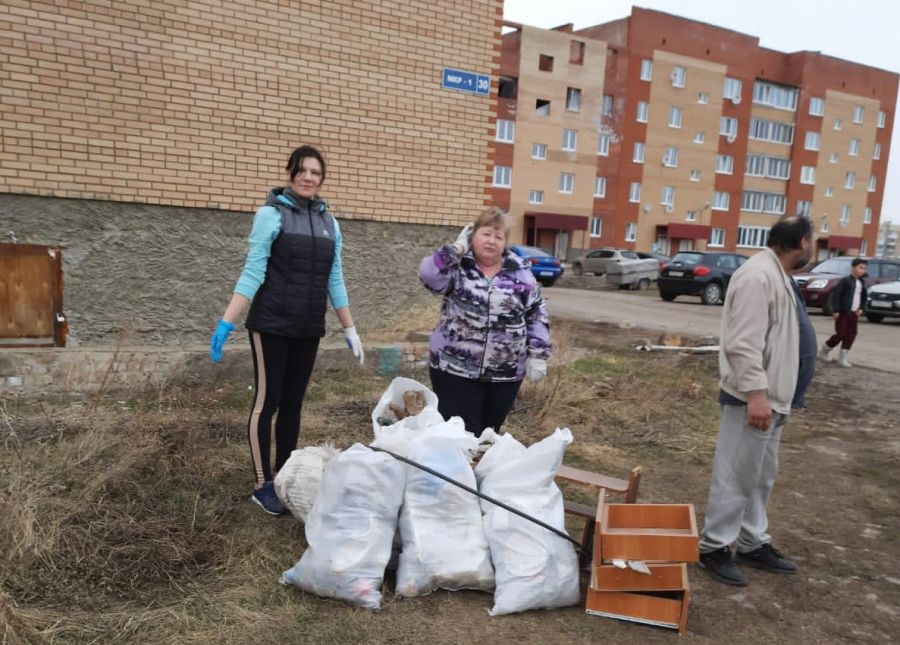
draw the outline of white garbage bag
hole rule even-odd
[[[276,494],[282,502],[300,521],[305,522],[315,500],[316,495],[326,464],[340,452],[333,445],[321,445],[301,448],[293,451],[274,479],[274,486]]]
[[[402,544],[396,582],[396,596],[413,596],[427,594],[439,588],[451,590],[470,589],[489,591],[494,587],[494,576],[478,496],[413,466],[408,467],[399,527]],[[448,423],[424,429],[411,446],[409,458],[471,488],[476,489],[475,476],[469,461],[469,454],[477,448],[478,441],[473,434],[466,432],[462,419],[454,418]]]
[[[312,509],[306,521],[305,530],[308,547],[299,561],[281,576],[281,584],[292,584],[303,590],[320,596],[342,599],[367,609],[379,609],[384,572],[391,555],[392,545],[403,495],[406,466],[389,455],[374,451],[360,444],[356,444],[328,462]]]
[[[571,542],[536,524],[485,500],[481,500],[485,528],[495,569],[496,585],[493,608],[489,611],[489,615],[499,615],[541,608],[556,608],[578,604],[580,597],[578,557]],[[553,434],[527,448],[506,433],[486,452],[475,469],[480,491],[560,530],[565,531],[563,497],[554,479],[566,448],[573,441],[570,429],[557,429]]]
[[[445,422],[438,410],[438,398],[430,389],[415,380],[403,377],[395,377],[385,391],[372,412],[373,431],[376,442],[386,434],[392,437],[394,441],[398,439],[407,443],[415,437],[419,431],[431,426]],[[419,392],[424,399],[424,409],[415,414],[398,419],[397,411],[405,408],[404,395],[410,392]],[[407,455],[396,450],[397,454]]]

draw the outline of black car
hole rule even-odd
[[[726,289],[732,275],[737,268],[747,261],[747,257],[739,254],[720,252],[687,251],[677,253],[661,272],[658,281],[660,297],[665,301],[671,301],[680,295],[690,295],[699,296],[704,304],[713,305],[723,301]]]

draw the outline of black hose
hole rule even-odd
[[[454,480],[443,474],[428,467],[396,454],[388,450],[372,446],[367,446],[372,450],[385,453],[404,463],[408,464],[446,481],[476,496],[530,521],[542,527],[571,542],[581,551],[583,545],[572,538],[566,533],[544,522],[506,504],[488,496],[460,482]]]

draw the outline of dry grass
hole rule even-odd
[[[172,386],[141,395],[101,394],[88,401],[8,402],[0,410],[0,435],[4,449],[0,458],[0,645],[47,642],[62,643],[351,642],[459,642],[488,627],[484,594],[450,594],[399,602],[388,596],[386,609],[375,615],[278,587],[277,578],[305,549],[301,525],[289,519],[271,520],[246,501],[252,486],[244,427],[250,394],[243,383],[207,390]],[[621,338],[621,350],[594,342],[584,328],[554,330],[558,352],[548,380],[539,387],[526,385],[505,429],[529,444],[561,424],[571,427],[576,439],[566,460],[618,475],[657,452],[667,455],[690,454],[711,444],[716,410],[703,401],[711,398],[713,361],[703,357],[637,354]],[[341,448],[370,438],[370,412],[388,381],[370,371],[318,374],[308,394],[301,445],[331,442]],[[490,629],[513,638],[517,630],[550,638],[562,629],[574,643],[592,639],[581,622],[563,626],[534,612]],[[467,616],[458,629],[430,635],[422,616],[435,612],[451,621]]]

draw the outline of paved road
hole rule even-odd
[[[662,302],[654,288],[646,292],[594,291],[554,287],[543,290],[551,317],[567,319],[629,324],[646,329],[693,335],[719,335],[722,307],[702,305],[697,297],[680,297],[674,302]],[[900,374],[900,319],[876,324],[870,323],[863,318],[860,323],[858,336],[850,355],[853,364]],[[833,320],[817,312],[810,313],[820,345],[833,331]]]

